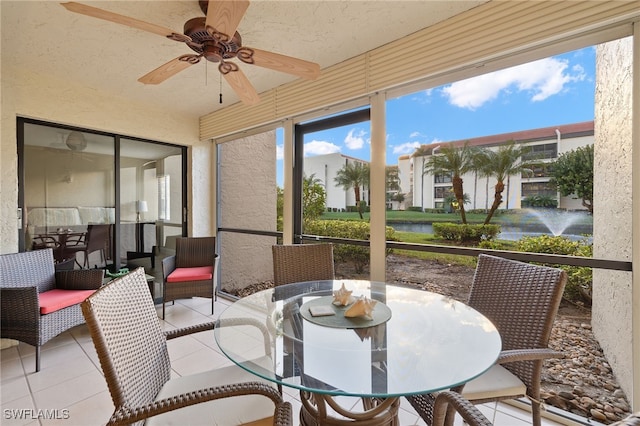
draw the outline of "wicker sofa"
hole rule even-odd
[[[64,271],[55,271],[52,248],[40,250],[10,254],[0,255],[0,337],[14,339],[35,346],[36,363],[35,372],[40,371],[40,347],[52,338],[69,329],[85,322],[79,304],[103,284],[104,270],[99,269]]]

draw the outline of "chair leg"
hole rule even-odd
[[[38,372],[40,371],[40,346],[35,346],[35,371]]]
[[[163,298],[162,309],[162,318],[164,321],[165,317],[165,302]]]
[[[535,401],[531,400],[532,420],[532,425],[535,426],[541,426],[541,408],[540,403],[539,403]]]

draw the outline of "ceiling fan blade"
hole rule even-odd
[[[249,1],[245,0],[230,1],[216,0],[209,0],[207,11],[206,25],[211,27],[219,33],[226,34],[229,38],[233,37],[249,5]]]
[[[255,89],[246,76],[239,68],[237,70],[223,74],[222,74],[227,82],[236,93],[244,104],[251,106],[260,102],[259,96]]]
[[[195,63],[199,62],[199,55],[183,55],[172,60],[139,78],[138,81],[145,84],[159,84]]]
[[[69,11],[97,18],[131,27],[164,36],[169,36],[175,33],[173,30],[157,25],[141,21],[137,19],[114,13],[108,11],[83,4],[74,2],[60,3]]]
[[[253,64],[263,67],[283,72],[301,77],[306,79],[315,80],[320,74],[320,66],[316,63],[311,62],[297,58],[292,57],[271,52],[253,48],[248,48],[253,51],[252,60]],[[245,61],[240,55],[239,59]],[[250,59],[247,63],[251,63]]]

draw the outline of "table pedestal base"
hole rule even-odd
[[[363,410],[354,412],[346,410],[338,405],[330,395],[319,394],[302,391],[300,393],[302,405],[300,412],[300,424],[304,426],[322,426],[326,425],[345,426],[399,426],[398,416],[397,416],[400,403],[399,398],[388,398],[384,399],[366,398],[362,398]],[[331,416],[334,412],[341,416],[340,418]]]

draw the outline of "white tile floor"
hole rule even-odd
[[[60,335],[42,347],[40,372],[34,373],[35,363],[34,347],[22,343],[0,351],[0,389],[2,410],[0,425],[43,425],[56,424],[86,426],[105,424],[114,409],[87,327],[82,325]],[[174,372],[178,375],[185,375],[229,364],[229,360],[218,351],[211,331],[180,338],[169,341],[168,346]],[[210,308],[210,299],[194,298],[176,302],[174,306],[168,305],[164,327],[170,329],[211,321]],[[518,426],[530,424],[530,414],[501,403],[495,414],[495,424],[499,426]],[[403,398],[399,418],[401,425],[425,425]],[[296,414],[300,407],[297,390],[285,388],[285,398],[293,403],[295,424],[299,424]],[[216,317],[230,302],[219,297],[215,307]],[[494,416],[493,403],[480,407],[490,420]],[[557,425],[561,423],[543,420],[543,426]],[[351,402],[344,399],[345,405]],[[55,419],[42,418],[47,416]]]

